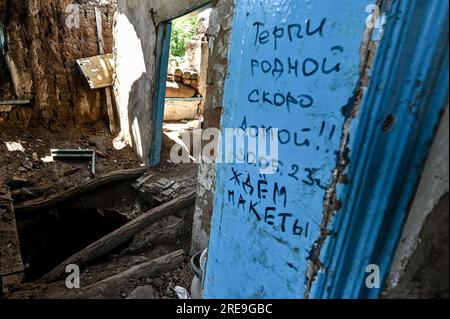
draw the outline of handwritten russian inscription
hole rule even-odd
[[[302,0],[294,1],[245,0],[237,2],[230,51],[229,75],[225,91],[222,127],[239,129],[257,134],[275,134],[279,144],[279,157],[271,162],[254,164],[256,155],[250,152],[244,153],[244,163],[218,164],[209,261],[205,285],[206,297],[302,297],[309,258],[322,223],[324,199],[331,184],[340,146],[345,118],[342,111],[350,104],[359,81],[360,51],[365,25],[365,8],[369,1],[351,0],[344,6],[338,2],[330,0],[314,2]],[[260,175],[260,168],[265,165],[272,165],[277,168],[274,174]],[[230,265],[240,265],[237,269]]]
[[[342,63],[339,59],[339,54],[344,52],[344,47],[327,39],[327,17],[318,19],[306,19],[305,24],[293,23],[286,25],[276,25],[269,29],[262,21],[256,21],[252,24],[253,46],[256,49],[264,48],[270,57],[265,59],[250,57],[246,62],[249,66],[251,77],[256,79],[267,78],[267,86],[262,86],[260,81],[254,81],[259,86],[249,91],[247,105],[255,108],[272,107],[282,114],[311,109],[317,106],[312,92],[306,91],[304,81],[314,81],[314,75],[319,74],[327,76],[340,72]],[[277,160],[277,176],[253,174],[251,170],[238,166],[229,168],[230,176],[227,191],[227,204],[241,214],[248,214],[257,222],[262,223],[264,227],[269,227],[282,234],[286,234],[299,240],[308,238],[310,221],[301,210],[301,206],[288,207],[288,201],[295,202],[298,195],[292,193],[292,187],[282,182],[283,177],[296,183],[293,189],[306,188],[315,188],[319,191],[325,191],[328,187],[327,181],[323,181],[319,176],[320,167],[313,167],[303,164],[300,157],[297,162],[293,157],[287,156]],[[337,125],[323,120],[317,126],[304,124],[297,127],[278,127],[278,141],[281,148],[285,147],[297,151],[299,155],[308,152],[329,154],[332,149],[323,146],[325,141],[332,141],[337,131]],[[317,57],[311,51],[305,59],[294,55],[296,47],[306,46],[311,37],[316,37],[330,43],[329,56]],[[253,125],[244,114],[240,128],[258,134],[258,129],[265,129],[269,135],[274,125]],[[298,91],[282,90],[279,84],[284,78],[295,83],[285,86],[298,88]],[[287,45],[294,50],[287,55],[279,49],[281,44]],[[254,154],[246,153],[247,164],[254,163]]]

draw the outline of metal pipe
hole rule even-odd
[[[95,176],[96,174],[96,154],[95,150],[87,149],[88,150],[70,149],[51,149],[51,156],[54,158],[90,158],[91,160],[92,175]]]
[[[4,101],[0,101],[0,105],[26,105],[31,103],[30,100],[6,100]]]

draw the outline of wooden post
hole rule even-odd
[[[108,116],[110,132],[113,135],[116,131],[114,115],[114,111],[112,105],[112,100],[111,87],[106,87],[105,90],[107,108],[108,112]],[[100,10],[97,8],[95,8],[96,23],[97,29],[99,49],[99,53],[102,55],[105,54],[104,48],[104,44],[102,24],[102,18]]]

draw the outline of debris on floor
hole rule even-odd
[[[36,129],[21,131],[10,129],[1,130],[0,137],[14,147],[8,149],[7,143],[0,143],[0,174],[2,178],[1,219],[10,220],[14,224],[2,223],[0,227],[2,246],[10,247],[11,267],[7,268],[0,262],[3,279],[2,291],[6,298],[127,298],[131,299],[152,298],[176,298],[175,286],[189,287],[194,277],[189,264],[189,256],[195,195],[197,166],[193,164],[177,165],[169,164],[165,159],[174,142],[164,138],[163,165],[152,169],[144,167],[131,148],[126,145],[119,150],[114,147],[113,138],[103,125],[93,128],[75,128],[54,134],[46,130]],[[145,227],[133,232],[119,245],[113,245],[109,252],[102,253],[86,264],[81,263],[80,291],[68,290],[63,278],[49,276],[65,260],[105,238],[115,238],[113,234],[134,221],[145,220],[149,215],[152,221]],[[96,154],[96,176],[93,176],[85,161],[70,157],[46,162],[41,159],[60,154],[52,150],[90,150],[90,155]],[[181,205],[155,220],[151,216],[162,205],[179,205],[177,199],[190,196],[187,206]],[[168,265],[149,275],[148,271],[159,267],[165,259]],[[4,207],[15,207],[14,213]],[[2,252],[2,260],[8,256]],[[11,227],[17,223],[17,229]],[[141,274],[142,268],[146,276]]]

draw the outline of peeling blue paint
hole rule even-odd
[[[162,139],[163,130],[164,112],[166,89],[166,83],[168,68],[170,49],[170,44],[172,24],[171,21],[160,24],[157,29],[158,30],[157,41],[157,50],[156,55],[157,59],[156,66],[157,64],[156,90],[152,124],[153,126],[153,134],[152,144],[150,148],[149,161],[149,166],[156,166],[160,163]]]
[[[313,286],[311,296],[315,298],[377,298],[382,291],[401,232],[409,206],[441,114],[448,102],[448,17],[449,5],[447,1],[394,1],[388,12],[386,28],[372,68],[370,84],[365,93],[359,115],[352,124],[349,143],[351,163],[346,171],[350,184],[338,186],[337,195],[344,205],[328,228],[338,235],[329,238],[320,256],[324,266]],[[366,286],[366,267],[372,263],[380,267],[380,288],[370,289]]]

